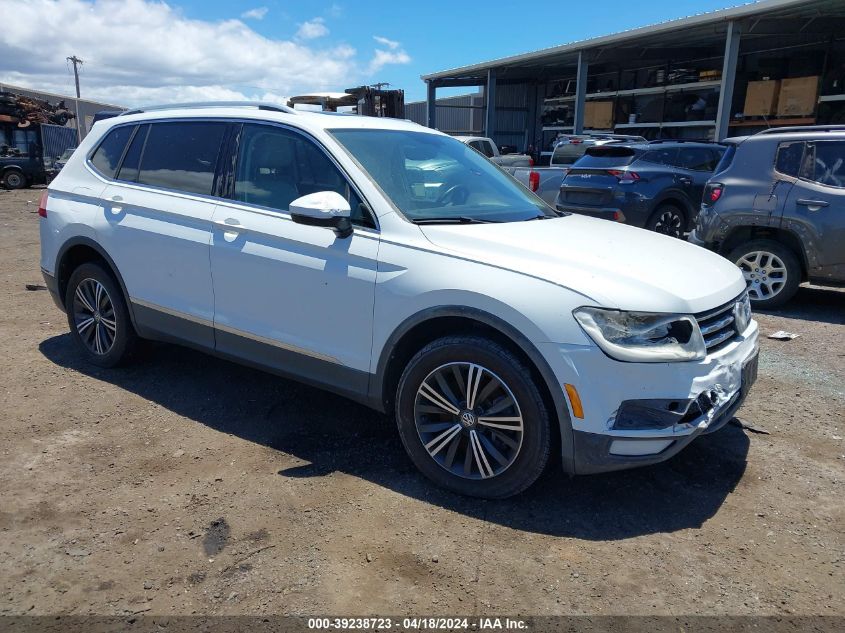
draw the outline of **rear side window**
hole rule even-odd
[[[641,160],[647,162],[662,165],[676,165],[678,160],[678,150],[675,148],[660,148],[658,149],[653,149],[648,151],[642,156]]]
[[[799,142],[788,142],[779,144],[776,157],[775,170],[780,173],[789,176],[798,177],[801,168],[805,142],[797,141]]]
[[[708,172],[715,169],[719,157],[716,151],[709,148],[683,147],[678,150],[678,156],[677,165],[687,170]]]
[[[114,178],[117,169],[127,143],[134,129],[134,126],[122,126],[113,129],[106,135],[93,155],[91,159],[92,165],[104,176],[108,178]]]
[[[139,183],[187,192],[208,195],[212,194],[212,189],[217,160],[225,130],[225,124],[213,122],[169,122],[152,124],[146,140],[138,176]]]
[[[840,188],[845,187],[845,141],[821,141],[808,145],[804,160],[801,177],[811,180],[822,185]]]

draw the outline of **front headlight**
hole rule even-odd
[[[706,347],[697,323],[692,316],[686,315],[632,312],[591,307],[582,307],[573,311],[573,315],[592,340],[609,356],[618,360],[632,362],[665,362],[699,360],[706,357]]]

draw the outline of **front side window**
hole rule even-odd
[[[492,145],[489,141],[482,141],[482,153],[489,158],[494,157],[495,155]]]
[[[147,136],[137,180],[139,183],[191,193],[211,195],[217,160],[226,127],[224,123],[212,122],[186,121],[188,122],[173,122],[153,123]]]
[[[367,173],[399,211],[412,221],[450,221],[508,222],[555,216],[552,210],[524,187],[474,150],[454,138],[431,133],[406,130],[367,129],[337,129],[330,132]]]
[[[286,212],[292,201],[307,194],[323,191],[334,191],[346,198],[350,205],[352,222],[360,225],[374,227],[375,223],[357,195],[341,172],[319,147],[302,135],[280,127],[252,124],[245,124],[240,134],[234,194],[236,200]]]
[[[117,169],[127,143],[132,134],[134,126],[125,126],[117,127],[108,132],[91,158],[91,164],[104,176],[108,178],[114,178]]]
[[[821,185],[840,188],[845,187],[845,141],[822,141],[808,144],[801,173],[801,177],[815,182]]]
[[[781,174],[797,178],[801,169],[805,143],[801,141],[793,142],[781,143],[778,147],[776,159],[775,170]]]

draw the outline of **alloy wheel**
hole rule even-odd
[[[777,295],[784,287],[787,281],[787,270],[783,261],[775,254],[763,251],[753,251],[742,256],[736,263],[741,269],[747,283],[749,296],[752,301],[760,301],[769,299]]]
[[[80,282],[75,291],[73,302],[73,314],[74,324],[82,341],[91,352],[99,356],[107,354],[114,344],[117,331],[115,312],[113,303],[105,287],[98,280],[87,278]]]
[[[453,474],[466,479],[487,479],[499,475],[515,462],[522,445],[523,435],[523,417],[518,403],[512,391],[499,376],[481,365],[465,362],[453,362],[438,367],[423,380],[417,392],[414,405],[414,415],[417,432],[427,452],[440,466]]]
[[[655,232],[678,238],[682,237],[684,220],[682,216],[676,211],[668,209],[660,214],[655,224],[654,229]]]

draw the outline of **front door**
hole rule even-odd
[[[217,350],[225,354],[258,363],[309,380],[352,392],[363,392],[367,387],[371,350],[374,294],[379,238],[373,221],[354,189],[325,151],[307,136],[287,128],[266,124],[244,124],[236,138],[237,153],[230,201],[220,202],[214,212],[211,264],[214,291]],[[294,223],[287,210],[291,202],[302,195],[331,189],[346,197],[353,211],[354,235],[341,239],[330,229]]]

